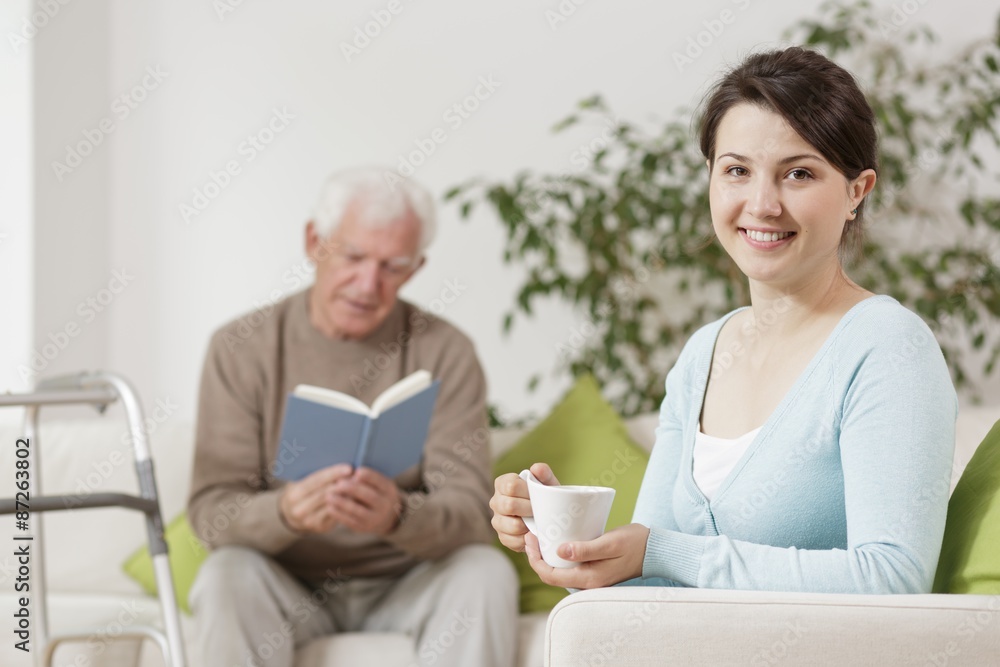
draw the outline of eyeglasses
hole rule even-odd
[[[377,268],[382,278],[390,280],[400,280],[406,277],[419,266],[419,257],[392,257],[378,260]],[[338,265],[344,268],[357,269],[370,259],[374,259],[360,250],[352,246],[344,244],[339,244],[329,247],[330,256]]]

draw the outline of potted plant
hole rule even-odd
[[[612,122],[612,128],[582,169],[553,173],[524,170],[508,180],[489,182],[477,178],[452,188],[446,195],[466,219],[478,203],[496,213],[506,232],[503,260],[527,269],[516,298],[501,327],[508,332],[518,317],[534,315],[536,302],[543,297],[565,299],[585,315],[585,320],[559,347],[554,373],[594,374],[612,403],[625,416],[656,409],[663,398],[663,379],[687,337],[701,325],[749,301],[745,278],[711,236],[706,169],[691,129],[690,110],[682,110],[655,132],[615,117],[599,95],[581,101],[578,110],[555,126],[557,133],[577,124]],[[935,38],[932,32],[914,21],[875,11],[867,2],[849,4],[825,3],[817,20],[803,20],[788,30],[787,39],[820,50],[856,74],[876,112],[881,130],[880,182],[870,206],[867,240],[860,254],[847,260],[851,276],[870,291],[891,295],[924,318],[938,336],[957,386],[975,394],[970,377],[992,375],[1000,355],[1000,218],[997,113],[1000,108],[1000,29],[990,38],[972,42],[950,60],[925,65],[914,55]],[[534,389],[542,375],[528,379]],[[971,374],[971,363],[982,368]]]

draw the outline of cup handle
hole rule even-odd
[[[537,532],[535,520],[532,516],[523,516],[522,519],[529,531],[537,536]],[[540,483],[534,475],[527,469],[520,471],[519,476],[529,484],[534,483]]]

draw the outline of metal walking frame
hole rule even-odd
[[[54,377],[40,381],[32,392],[17,394],[0,394],[0,407],[25,406],[24,438],[29,442],[27,459],[30,472],[28,481],[29,507],[33,526],[32,593],[30,597],[35,644],[43,650],[34,652],[34,664],[38,667],[51,667],[56,647],[64,641],[87,641],[92,633],[50,637],[47,625],[47,609],[42,531],[42,517],[39,513],[77,509],[115,507],[137,510],[145,514],[149,549],[153,563],[165,633],[149,626],[136,626],[117,638],[151,639],[158,645],[168,667],[186,667],[178,613],[153,468],[141,406],[135,391],[127,380],[115,374],[97,371]],[[40,408],[46,405],[91,404],[101,413],[115,400],[120,400],[124,408],[130,431],[135,464],[141,496],[119,493],[95,493],[83,499],[67,495],[41,496],[38,425]],[[17,504],[15,499],[1,498],[0,514],[15,514]]]

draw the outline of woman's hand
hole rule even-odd
[[[532,515],[528,492],[527,483],[516,474],[508,473],[495,479],[495,493],[489,504],[494,514],[491,522],[502,544],[513,551],[522,552],[526,549],[524,537],[528,530],[521,517]],[[543,484],[551,486],[560,485],[547,463],[535,463],[530,468],[531,473]]]
[[[593,540],[580,542],[571,542],[558,546],[557,555],[563,559],[581,563],[573,568],[553,568],[542,559],[537,538],[532,533],[522,537],[531,566],[544,582],[550,585],[567,588],[587,589],[610,586],[641,575],[649,529],[642,524],[630,524],[612,530]]]

